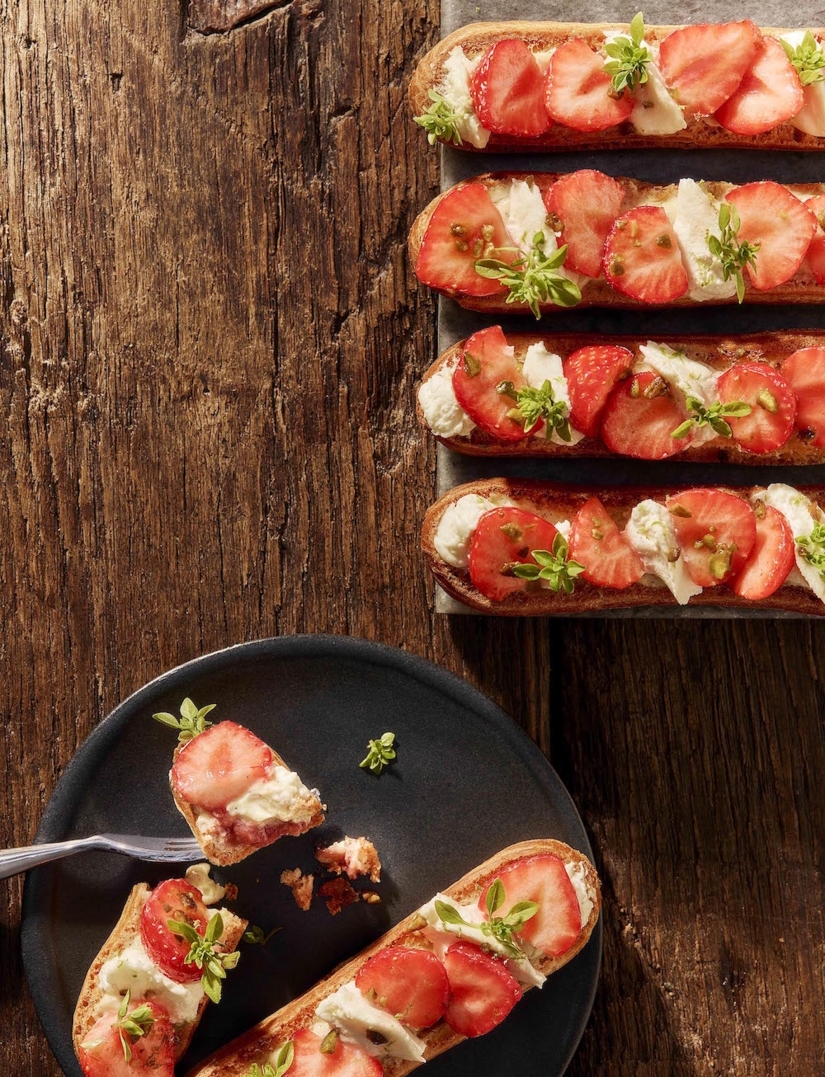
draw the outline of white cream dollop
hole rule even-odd
[[[587,923],[591,915],[594,903],[587,886],[587,872],[584,862],[578,861],[574,863],[565,862],[565,870],[573,886],[579,904],[582,926]]]
[[[471,60],[460,46],[455,46],[444,63],[445,77],[438,91],[459,117],[457,125],[459,134],[462,139],[478,149],[486,147],[491,133],[483,127],[475,113],[474,106],[470,92],[470,82],[472,75],[482,59],[482,54]]]
[[[647,499],[636,505],[633,509],[624,534],[641,559],[645,570],[663,581],[681,606],[687,603],[690,598],[702,592],[702,587],[693,582],[687,572],[676,537],[675,528],[670,514],[665,506],[651,499]]]
[[[297,773],[277,764],[267,777],[257,780],[243,794],[226,805],[226,810],[229,815],[243,818],[257,824],[280,822],[308,823],[317,813],[317,801],[313,794],[302,782]]]
[[[147,953],[138,934],[120,953],[108,959],[101,968],[98,981],[103,995],[100,1005],[101,1010],[120,1005],[123,996],[127,990],[131,992],[131,1001],[146,999],[154,1001],[166,1009],[173,1024],[189,1024],[196,1020],[200,1003],[205,995],[200,980],[186,984],[178,983],[165,976]]]
[[[433,376],[422,382],[419,391],[418,397],[425,419],[433,434],[439,437],[449,438],[469,435],[476,425],[458,403],[453,386],[453,376],[458,360],[438,370]]]
[[[765,504],[779,511],[786,520],[792,532],[795,544],[796,568],[805,582],[821,601],[825,601],[825,579],[821,570],[812,565],[802,554],[802,548],[798,544],[798,540],[809,536],[816,524],[823,522],[823,514],[819,507],[801,492],[786,484],[775,483],[770,485],[761,497]],[[789,578],[787,582],[792,583],[797,582]]]
[[[455,568],[466,569],[468,565],[469,549],[473,534],[482,515],[495,508],[510,504],[507,499],[493,501],[476,494],[466,494],[447,507],[439,522],[433,542],[436,551],[445,562]]]
[[[522,370],[522,374],[528,386],[539,389],[543,387],[545,381],[550,381],[554,401],[563,401],[569,414],[571,405],[567,381],[563,371],[562,357],[548,351],[543,342],[538,342],[528,347]],[[575,445],[585,436],[570,424],[571,438],[567,443],[561,438],[555,429],[552,434],[551,441],[563,445]],[[538,431],[536,436],[546,437],[544,428]]]
[[[227,888],[218,883],[210,877],[211,864],[204,862],[189,865],[185,872],[185,879],[200,891],[204,904],[208,906],[215,904],[224,898]]]
[[[419,913],[427,922],[426,935],[434,945],[436,953],[440,958],[455,938],[468,940],[504,959],[508,969],[519,982],[533,986],[541,987],[546,977],[534,967],[527,956],[516,958],[512,957],[503,943],[491,935],[484,934],[481,927],[486,918],[475,902],[460,904],[444,894],[439,893],[419,909]],[[446,904],[456,911],[466,923],[457,924],[442,920],[439,916],[435,906],[437,901]]]
[[[676,197],[663,204],[678,241],[689,283],[689,296],[696,301],[730,297],[736,294],[736,284],[733,277],[725,281],[721,260],[710,252],[708,245],[708,236],[721,236],[718,222],[719,204],[693,179],[681,179]]]
[[[356,1044],[374,1057],[388,1056],[414,1062],[424,1062],[425,1043],[388,1012],[376,1006],[365,997],[353,982],[348,982],[321,1001],[316,1009],[316,1016],[338,1030],[342,1038]],[[377,1046],[366,1034],[370,1031],[377,1032],[387,1041]]]
[[[711,368],[688,358],[684,355],[654,341],[650,341],[640,347],[643,364],[658,374],[672,387],[685,397],[689,395],[698,398],[704,406],[708,408],[718,401],[718,383],[719,375]],[[706,426],[692,429],[692,443],[696,444],[719,437],[711,426]]]

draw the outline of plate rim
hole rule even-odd
[[[139,707],[143,698],[157,694],[157,690],[169,691],[177,681],[186,680],[192,672],[210,672],[230,664],[238,657],[254,659],[267,656],[341,657],[397,669],[491,720],[505,725],[527,755],[531,771],[548,769],[571,815],[578,824],[583,839],[581,851],[592,861],[593,852],[584,823],[573,799],[549,759],[515,719],[475,685],[433,661],[399,647],[356,636],[325,633],[300,633],[244,641],[197,656],[162,672],[130,694],[105,715],[76,749],[55,783],[35,834],[35,844],[61,839],[67,817],[66,804],[84,770],[94,771],[98,745],[103,745],[125,713]],[[65,1074],[64,1050],[54,1045],[60,1034],[44,1001],[43,993],[34,989],[42,948],[37,944],[41,934],[47,873],[38,867],[26,874],[23,890],[20,935],[23,968],[28,991],[48,1046]],[[568,1068],[590,1019],[600,979],[603,954],[603,916],[599,917],[587,946],[596,948],[595,971],[578,1026],[559,1076]],[[76,1064],[73,1051],[69,1061]]]

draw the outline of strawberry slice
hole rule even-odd
[[[755,506],[756,528],[755,544],[748,559],[740,572],[731,582],[731,588],[738,595],[749,600],[761,600],[774,593],[784,582],[795,562],[795,544],[790,526],[779,511],[758,501]]]
[[[605,241],[612,225],[618,216],[625,196],[624,188],[616,180],[596,170],[586,169],[571,173],[556,181],[544,195],[544,200],[549,212],[557,217],[561,224],[561,243],[569,246],[564,266],[592,278],[600,277]]]
[[[619,292],[642,302],[652,304],[672,303],[688,291],[688,280],[677,239],[666,213],[661,207],[642,206],[625,213],[614,222],[607,237],[603,258],[603,271],[608,282]]]
[[[734,439],[745,450],[756,454],[773,451],[786,443],[793,431],[797,408],[796,395],[784,377],[771,367],[761,363],[742,363],[732,367],[718,378],[718,392],[720,401],[725,404],[740,400],[752,406],[750,414],[741,417],[727,416],[724,420],[730,425]]]
[[[618,384],[609,396],[602,418],[601,437],[607,448],[613,453],[643,459],[663,459],[682,451],[692,440],[691,434],[679,440],[671,435],[685,421],[687,414],[682,404],[675,399],[666,382],[652,371],[643,371]]]
[[[483,57],[470,80],[470,92],[476,114],[482,126],[493,133],[523,137],[534,137],[544,134],[553,124],[547,114],[544,98],[544,76],[533,54],[523,40],[507,39],[496,42]]]
[[[547,73],[545,105],[550,117],[565,126],[586,132],[603,130],[621,123],[629,118],[633,108],[633,101],[628,93],[618,98],[611,96],[612,87],[611,78],[603,69],[605,59],[580,39],[575,39],[559,46],[553,54]]]
[[[292,1037],[294,1056],[292,1064],[288,1069],[289,1077],[382,1077],[384,1071],[380,1061],[355,1044],[337,1038],[332,1049],[321,1050],[323,1039],[306,1027],[296,1032]]]
[[[538,854],[518,860],[502,869],[498,877],[504,887],[505,902],[495,915],[505,917],[513,905],[525,901],[536,902],[539,906],[535,915],[528,920],[519,934],[548,956],[557,957],[569,950],[579,936],[582,926],[580,906],[575,890],[562,860],[553,854]],[[486,910],[487,887],[479,898],[479,908]]]
[[[508,595],[525,587],[526,581],[512,574],[511,566],[516,563],[536,563],[531,551],[538,550],[552,551],[553,543],[558,533],[553,524],[535,514],[516,507],[505,507],[492,510],[481,516],[471,541],[469,556],[469,571],[472,582],[481,593],[492,600],[501,600]]]
[[[513,397],[497,392],[497,386],[510,381],[516,391],[526,384],[514,355],[514,348],[509,345],[500,326],[493,326],[473,334],[465,343],[453,376],[453,386],[458,403],[481,429],[502,441],[517,441],[525,438],[523,423],[508,416],[514,407]],[[544,425],[542,420],[536,429],[541,429]]]
[[[817,221],[817,228],[808,248],[807,259],[812,272],[818,284],[825,284],[825,232],[823,228],[825,221],[825,195],[818,195],[806,201],[805,205],[814,215]]]
[[[171,771],[171,782],[178,795],[188,804],[212,811],[222,808],[248,790],[253,783],[267,776],[272,758],[271,749],[249,730],[231,721],[224,721],[210,727],[185,744],[178,754]]]
[[[131,1001],[122,1019],[116,1009],[104,1013],[92,1027],[82,1043],[78,1045],[77,1055],[84,1077],[139,1077],[142,1073],[153,1077],[173,1077],[175,1061],[175,1033],[166,1010],[152,1000]],[[123,1027],[124,1020],[130,1018],[145,1031],[138,1037]],[[130,1057],[127,1061],[124,1043],[128,1046]]]
[[[781,366],[781,372],[796,394],[798,400],[795,424],[802,436],[808,444],[819,447],[825,446],[825,348],[811,347],[797,350],[788,357]]]
[[[140,923],[140,934],[144,947],[151,958],[166,976],[178,983],[192,983],[201,979],[202,971],[193,963],[186,963],[185,959],[190,951],[190,943],[169,928],[168,920],[189,924],[199,935],[204,936],[209,920],[208,913],[199,890],[184,879],[172,879],[160,883],[152,892],[141,910]]]
[[[666,505],[671,514],[684,563],[690,578],[702,587],[708,587],[727,582],[741,571],[755,545],[756,525],[754,513],[749,503],[737,496],[715,488],[695,488],[668,498]]]
[[[443,957],[452,996],[445,1014],[446,1023],[456,1032],[469,1038],[486,1034],[503,1021],[521,997],[523,989],[502,962],[489,956],[472,943],[460,942],[450,946]]]
[[[722,24],[701,24],[684,27],[669,34],[661,43],[659,55],[659,68],[669,89],[690,117],[712,115],[734,94],[755,60],[760,48],[761,34],[752,21],[745,21]]]
[[[391,946],[381,951],[365,963],[356,975],[356,986],[379,1006],[397,1017],[406,1024],[416,1029],[429,1028],[443,1017],[450,998],[450,986],[444,964],[430,951],[402,946]]]
[[[628,349],[613,345],[596,345],[582,347],[569,355],[563,362],[563,370],[571,403],[570,420],[574,427],[588,437],[598,437],[602,414],[609,396],[615,385],[630,374],[634,358]]]
[[[430,219],[421,242],[414,271],[422,283],[440,290],[474,296],[490,295],[505,289],[499,281],[485,278],[476,272],[474,267],[477,260],[490,255],[491,249],[496,249],[496,256],[506,261],[516,253],[500,250],[513,246],[501,216],[493,203],[486,187],[481,182],[472,182],[448,193],[439,201]]]
[[[766,132],[787,121],[802,108],[804,96],[800,78],[778,39],[765,37],[753,63],[743,78],[737,90],[715,113],[715,118],[722,127],[735,134],[754,135]]]
[[[644,573],[644,567],[638,555],[629,544],[598,498],[593,496],[580,509],[573,521],[570,538],[570,557],[586,567],[582,577],[595,585],[617,589],[625,589],[638,581]]]
[[[735,206],[740,218],[739,241],[760,245],[755,258],[755,268],[748,263],[746,270],[754,287],[760,290],[767,290],[787,282],[800,267],[817,227],[816,218],[803,202],[782,185],[772,181],[760,181],[738,187],[726,195],[726,200]]]

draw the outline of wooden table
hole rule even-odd
[[[205,28],[242,22],[229,32],[203,33],[187,28],[183,0],[0,0],[0,415],[2,658],[2,841],[28,844],[53,785],[77,746],[118,701],[169,666],[237,641],[296,632],[346,632],[406,647],[464,675],[505,706],[547,752],[576,800],[594,842],[605,888],[605,960],[595,1011],[570,1074],[641,1077],[728,1073],[801,1077],[823,1072],[823,773],[822,696],[825,626],[802,623],[509,622],[435,616],[432,587],[418,552],[418,524],[434,489],[434,452],[412,415],[415,382],[434,350],[434,302],[413,280],[403,247],[409,223],[437,186],[437,161],[406,113],[404,87],[415,60],[437,38],[437,0],[295,0],[291,3],[205,0],[192,20]],[[28,998],[18,952],[20,880],[9,882],[0,938],[0,1074],[58,1074]]]

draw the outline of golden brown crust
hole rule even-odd
[[[480,594],[472,584],[468,574],[449,565],[435,552],[434,539],[441,517],[448,506],[466,494],[476,494],[488,498],[505,498],[517,505],[554,521],[562,519],[572,520],[578,510],[592,496],[597,496],[618,525],[623,528],[634,505],[647,498],[662,501],[685,487],[623,487],[599,489],[528,480],[497,478],[466,483],[449,491],[427,511],[422,528],[421,546],[433,575],[446,592],[469,607],[489,615],[512,616],[537,616],[599,613],[614,609],[677,606],[675,598],[665,586],[647,586],[641,582],[622,590],[597,587],[579,579],[573,594],[558,594],[549,590],[516,592],[497,603]],[[691,606],[711,606],[727,609],[767,609],[815,617],[825,616],[825,604],[810,591],[799,586],[783,585],[772,595],[758,602],[741,598],[725,586],[707,588],[689,600]],[[825,503],[825,487],[797,487],[816,503]],[[760,487],[738,488],[717,487],[745,498]]]
[[[721,371],[737,363],[763,362],[775,369],[795,350],[810,347],[825,347],[825,331],[793,330],[754,334],[733,337],[690,335],[677,337],[657,336],[655,341],[682,352],[689,358]],[[573,446],[560,445],[541,437],[528,437],[516,442],[499,441],[476,426],[468,437],[436,438],[452,450],[467,455],[497,457],[508,456],[554,458],[617,458],[600,440],[587,438]],[[683,450],[673,460],[697,462],[733,462],[743,465],[809,465],[825,462],[825,449],[816,447],[795,433],[787,443],[774,452],[759,454],[746,452],[733,440],[720,438]],[[614,336],[597,338],[587,334],[563,333],[542,334],[535,333],[506,333],[506,339],[515,349],[516,360],[522,361],[529,346],[542,341],[548,350],[564,358],[583,346],[614,344],[634,352],[651,338],[647,336]],[[422,382],[426,382],[442,369],[457,360],[465,343],[460,341],[445,351],[423,375]],[[420,424],[429,430],[421,405],[417,402],[417,414]]]
[[[294,1000],[191,1070],[186,1077],[242,1077],[254,1062],[258,1062],[301,1029],[313,1024],[316,1007],[321,1001],[344,984],[352,980],[362,965],[379,950],[399,943],[414,930],[416,913],[412,913],[355,958],[340,967],[305,994]],[[587,858],[563,843],[552,839],[535,839],[517,844],[499,852],[443,892],[458,901],[473,899],[509,862],[540,853],[553,853],[569,864],[584,863],[586,885],[594,904],[590,916],[574,946],[558,959],[546,958],[539,967],[546,974],[552,973],[575,957],[587,942],[598,920],[601,904],[599,881],[594,868]],[[425,1058],[429,1060],[464,1039],[442,1022],[419,1034],[426,1043]],[[403,1077],[417,1067],[416,1063],[399,1060],[383,1060],[385,1077]]]
[[[74,1012],[72,1034],[75,1053],[95,1023],[99,1015],[95,1012],[103,996],[100,984],[100,972],[106,961],[120,953],[140,934],[140,914],[151,892],[147,884],[141,883],[133,887],[118,921],[90,967],[84,980]],[[224,927],[222,938],[229,952],[236,949],[247,926],[247,922],[226,909],[220,909]],[[197,1018],[193,1023],[174,1025],[175,1035],[175,1057],[178,1061],[186,1050],[209,1000],[205,995],[199,1006]]]
[[[565,173],[535,172],[487,173],[464,180],[432,200],[413,222],[408,242],[411,265],[416,266],[422,241],[435,208],[446,195],[471,183],[480,182],[489,188],[512,179],[532,179],[543,193]],[[671,303],[660,305],[646,304],[623,295],[613,288],[602,277],[591,281],[584,288],[581,301],[575,309],[590,307],[610,307],[620,309],[662,309],[666,307],[698,307],[737,304],[736,296],[699,302],[685,296]],[[780,286],[764,291],[754,288],[745,274],[745,291],[744,302],[764,304],[797,303],[803,304],[822,303],[825,298],[825,286],[818,285],[803,261],[803,266],[792,279]],[[495,315],[531,313],[525,304],[506,303],[507,291],[488,296],[466,296],[449,289],[436,289],[465,308]],[[625,187],[626,195],[620,212],[624,213],[642,202],[663,202],[677,193],[678,185],[653,185],[628,177],[614,177]],[[787,184],[795,193],[811,196],[825,194],[825,183]],[[714,181],[704,184],[715,199],[720,200],[738,185],[726,182]],[[552,303],[540,304],[543,312],[558,312],[563,309]]]
[[[205,856],[214,864],[220,866],[227,866],[241,861],[264,846],[246,844],[228,841],[222,832],[214,834],[204,832],[197,826],[197,820],[200,814],[192,805],[182,799],[176,790],[170,774],[170,786],[175,805],[187,823],[193,835],[200,845]],[[320,801],[315,798],[318,804],[317,812],[301,832],[307,831],[321,824],[325,818]],[[270,747],[272,765],[291,769],[279,754]],[[185,745],[178,744],[173,757],[173,763]]]
[[[473,152],[521,152],[552,150],[671,148],[732,148],[766,150],[822,150],[825,140],[805,133],[785,122],[767,133],[754,136],[735,135],[706,118],[692,120],[686,116],[688,126],[683,131],[663,136],[640,135],[627,123],[599,132],[581,132],[556,124],[540,138],[520,139],[513,136],[492,135],[485,149],[480,151],[466,142],[461,148]],[[412,77],[408,94],[413,116],[421,115],[430,103],[428,91],[439,87],[443,83],[445,61],[454,47],[461,46],[470,58],[483,54],[498,40],[518,38],[523,40],[537,52],[554,48],[574,38],[579,38],[595,49],[604,44],[604,29],[627,29],[625,23],[570,23],[511,21],[468,24],[445,38],[423,57]],[[645,40],[652,44],[660,42],[679,26],[658,25],[645,27]],[[775,36],[789,31],[783,28],[760,27],[764,33]],[[825,36],[825,28],[811,28],[816,37]]]

